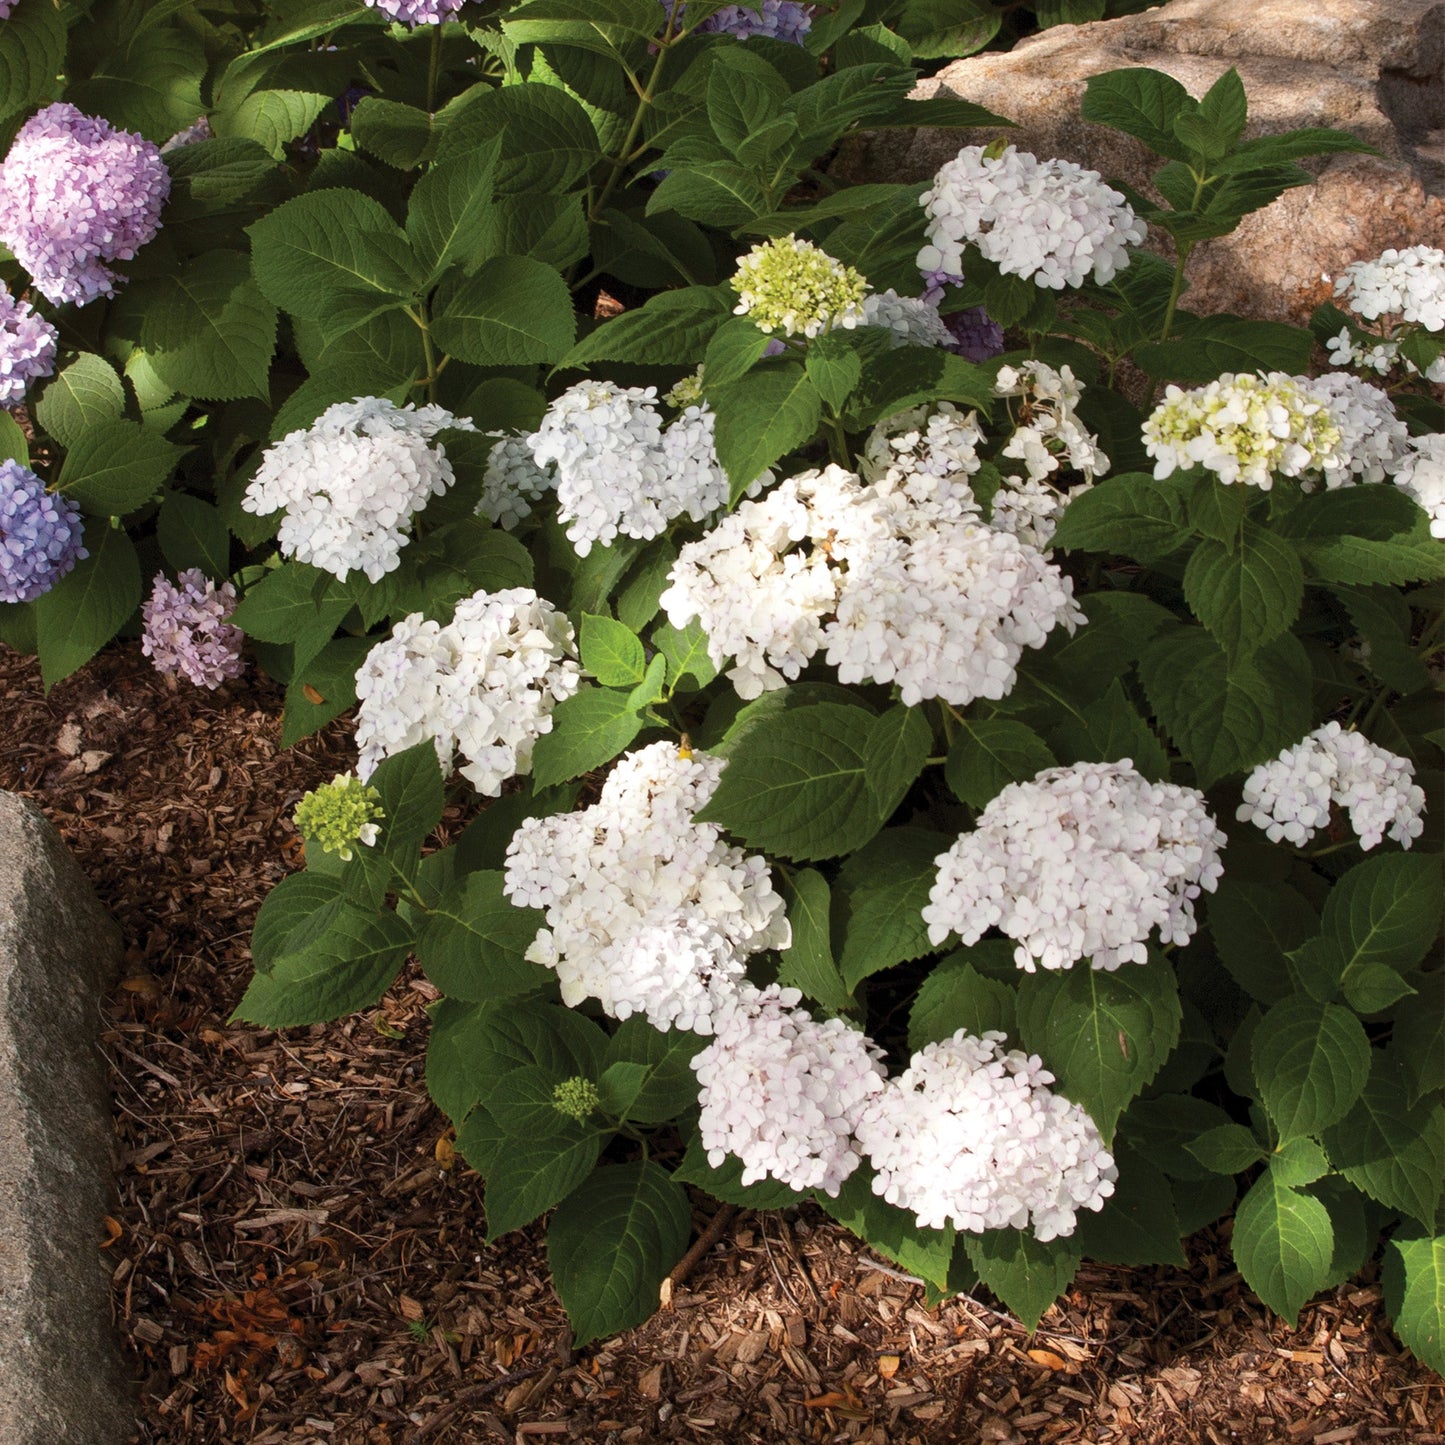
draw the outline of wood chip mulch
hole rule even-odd
[[[343,724],[286,753],[279,749],[280,692],[251,678],[210,694],[157,677],[134,644],[118,645],[46,696],[34,660],[0,650],[0,785],[34,799],[60,829],[126,933],[125,973],[106,1005],[104,1043],[114,1066],[118,1205],[96,1237],[113,1266],[115,1325],[140,1388],[139,1442],[331,1442],[335,1445],[451,1445],[492,1440],[799,1442],[1208,1445],[1445,1445],[1445,1386],[1394,1341],[1381,1310],[1376,1271],[1307,1307],[1292,1331],[1250,1297],[1227,1254],[1227,1226],[1189,1241],[1189,1270],[1088,1267],[1032,1338],[985,1295],[926,1310],[920,1288],[809,1206],[787,1215],[739,1213],[658,1315],[628,1335],[577,1351],[547,1278],[540,1230],[532,1228],[487,1246],[480,1183],[451,1153],[446,1122],[428,1100],[422,1076],[432,987],[409,971],[370,1014],[277,1035],[226,1023],[249,978],[248,930],[261,899],[295,860],[294,802],[353,759]],[[698,1199],[700,1230],[714,1206]]]

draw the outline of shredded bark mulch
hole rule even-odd
[[[279,748],[280,691],[246,678],[212,695],[155,675],[134,644],[119,645],[45,696],[35,661],[0,649],[0,785],[37,801],[65,837],[126,934],[126,972],[105,1007],[103,1039],[114,1067],[119,1203],[96,1235],[113,1267],[115,1325],[141,1388],[137,1442],[332,1442],[336,1445],[448,1445],[495,1440],[799,1442],[1208,1445],[1445,1445],[1445,1385],[1399,1347],[1382,1312],[1376,1269],[1306,1308],[1292,1331],[1249,1296],[1229,1258],[1226,1225],[1189,1241],[1189,1270],[1088,1267],[1032,1337],[985,1295],[925,1309],[922,1289],[809,1206],[785,1215],[738,1212],[652,1321],[622,1337],[577,1351],[548,1280],[538,1228],[486,1245],[481,1182],[452,1153],[447,1123],[427,1098],[423,1076],[431,986],[411,970],[368,1015],[276,1034],[226,1023],[249,978],[249,928],[262,898],[297,860],[291,809],[304,791],[352,764],[344,724],[287,752]],[[705,1230],[716,1206],[699,1198],[696,1225]]]

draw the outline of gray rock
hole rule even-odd
[[[1445,4],[1432,0],[1171,0],[1167,5],[1116,20],[1053,28],[1005,53],[983,54],[955,62],[918,87],[917,95],[956,94],[1019,123],[1019,130],[884,132],[864,136],[847,147],[832,169],[848,181],[926,179],[962,145],[986,143],[1001,134],[1024,151],[1073,161],[1146,191],[1156,162],[1138,141],[1079,118],[1088,76],[1138,65],[1168,73],[1198,97],[1231,65],[1241,74],[1249,102],[1251,137],[1311,125],[1350,131],[1382,152],[1382,157],[1342,156],[1302,163],[1318,177],[1316,184],[1292,190],[1246,219],[1234,234],[1200,245],[1189,265],[1186,307],[1202,314],[1225,311],[1301,324],[1333,290],[1323,277],[1392,246],[1445,245]]]
[[[0,1440],[6,1445],[111,1445],[133,1435],[137,1411],[120,1361],[111,1317],[107,1273],[99,1250],[103,1217],[111,1207],[112,1125],[103,1061],[96,1044],[100,1004],[121,957],[120,934],[54,829],[38,810],[17,796],[0,791]]]

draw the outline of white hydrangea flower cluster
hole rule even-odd
[[[1350,484],[1382,482],[1404,452],[1408,442],[1408,428],[1399,418],[1388,396],[1382,389],[1345,372],[1332,372],[1315,379],[1295,378],[1313,396],[1322,401],[1339,433],[1339,441],[1332,453],[1322,459],[1319,469],[1327,490]],[[1307,475],[1301,480],[1305,490],[1311,490],[1312,478]]]
[[[1081,285],[1090,277],[1104,285],[1130,263],[1129,249],[1144,242],[1148,229],[1121,194],[1104,183],[1098,173],[1060,159],[1044,161],[1009,144],[999,155],[981,146],[967,146],[937,172],[932,187],[919,198],[926,214],[928,243],[918,252],[917,268],[926,275],[962,275],[964,248],[971,243],[1002,272],[1032,279],[1040,286],[1056,290]]]
[[[445,428],[474,429],[471,423],[437,406],[401,407],[384,398],[365,397],[332,405],[306,429],[294,431],[269,447],[241,502],[242,509],[262,516],[285,509],[277,537],[282,554],[316,566],[344,580],[354,568],[374,583],[398,566],[411,521],[432,497],[443,495],[455,482],[453,469],[435,435]]]
[[[883,292],[870,294],[863,300],[863,314],[861,324],[885,328],[892,333],[894,347],[907,345],[941,347],[952,346],[954,338],[939,314],[937,305],[920,298],[901,296],[891,288]]]
[[[861,1160],[855,1133],[865,1104],[885,1086],[880,1052],[865,1036],[839,1019],[818,1022],[797,1006],[801,993],[774,985],[763,991],[747,986],[720,998],[713,1009],[714,1042],[691,1061],[700,1084],[700,1135],[711,1165],[718,1168],[730,1153],[744,1162],[743,1185],[771,1177],[799,1191],[817,1187],[834,1197]]]
[[[1415,500],[1429,515],[1431,536],[1445,540],[1445,433],[1432,433],[1411,438],[1397,462],[1392,481]]]
[[[1176,471],[1201,466],[1215,473],[1226,484],[1244,483],[1269,491],[1276,475],[1295,478],[1334,465],[1341,446],[1341,433],[1323,398],[1312,390],[1308,381],[1274,371],[1264,376],[1227,373],[1202,388],[1187,390],[1169,384],[1163,400],[1143,424],[1144,449],[1155,459],[1154,477],[1161,480]]]
[[[925,405],[899,413],[877,424],[869,435],[859,459],[860,475],[881,495],[901,493],[918,506],[937,501],[947,504],[958,517],[982,514],[969,481],[983,465],[977,451],[985,436],[974,411],[963,412],[950,402],[941,402],[934,408]]]
[[[1098,439],[1083,426],[1076,414],[1084,389],[1068,365],[1056,369],[1039,360],[1026,360],[1017,367],[1000,367],[994,386],[995,396],[1021,399],[1017,406],[1009,406],[1015,430],[999,456],[1022,461],[1029,480],[1044,480],[1065,465],[1090,479],[1109,470],[1110,462],[1098,445]]]
[[[730,284],[740,297],[733,314],[749,316],[762,332],[811,338],[836,327],[851,329],[863,322],[867,280],[855,269],[830,256],[814,244],[791,234],[759,244],[741,258]]]
[[[1147,962],[1146,938],[1156,928],[1162,941],[1186,945],[1196,928],[1193,899],[1215,888],[1224,870],[1218,854],[1225,840],[1197,790],[1148,781],[1126,760],[1047,769],[1029,781],[1009,784],[983,809],[974,832],[962,835],[937,861],[938,875],[922,914],[935,947],[956,932],[967,946],[994,925],[1016,941],[1015,960],[1023,970],[1066,968],[1087,957],[1096,969],[1114,970],[1126,962]]]
[[[715,792],[724,761],[662,741],[629,754],[612,769],[595,804],[577,813],[524,820],[508,845],[504,889],[515,905],[543,909],[546,919],[525,957],[557,971],[563,1000],[573,1007],[586,997],[596,998],[609,1017],[624,1018],[639,1012],[659,1031],[679,1027],[709,1034],[719,1000],[737,991],[748,956],[763,949],[787,947],[792,937],[781,897],[774,891],[765,859],[724,843],[718,826],[694,822],[693,815]]]
[[[493,593],[480,591],[458,603],[451,622],[444,626],[415,612],[396,625],[391,636],[371,649],[356,676],[358,773],[366,781],[384,758],[430,738],[444,770],[450,771],[456,753],[467,759],[460,772],[485,796],[498,796],[506,779],[529,772],[535,740],[551,729],[553,706],[576,691],[581,678],[572,626],[566,616],[529,588],[515,588]]]
[[[1414,782],[1413,764],[1332,720],[1274,758],[1254,769],[1245,781],[1237,818],[1262,828],[1271,841],[1303,845],[1328,824],[1332,803],[1346,810],[1363,849],[1370,850],[1387,835],[1407,850],[1424,829],[1425,792]]]
[[[1398,316],[1403,322],[1417,324],[1432,332],[1445,329],[1445,249],[1422,245],[1399,249],[1388,248],[1377,259],[1348,264],[1335,282],[1335,292],[1357,315],[1373,320],[1385,316]]]
[[[942,1229],[949,1224],[962,1231],[1031,1227],[1040,1242],[1073,1234],[1079,1209],[1098,1211],[1113,1192],[1118,1170],[1088,1112],[1048,1088],[1055,1080],[1038,1057],[1003,1048],[1004,1034],[992,1031],[975,1038],[962,1029],[946,1040],[929,1044],[913,1055],[907,1070],[868,1100],[857,1125],[857,1139],[876,1170],[873,1191],[895,1206],[915,1212],[920,1228]]]
[[[1401,365],[1407,375],[1419,375],[1419,368],[1408,358],[1400,357],[1400,343],[1392,339],[1372,341],[1369,345],[1353,336],[1349,328],[1345,327],[1327,343],[1330,363],[1336,366],[1350,366],[1384,375],[1397,365]],[[1445,384],[1445,355],[1437,358],[1423,373],[1426,380],[1436,384]]]
[[[671,520],[684,514],[699,522],[728,502],[730,485],[713,448],[714,415],[704,406],[690,406],[664,431],[662,416],[655,407],[656,388],[621,387],[609,381],[587,380],[572,386],[550,405],[539,429],[526,439],[534,461],[541,468],[554,467],[560,520],[567,524],[567,535],[579,555],[586,556],[594,544],[609,545],[619,534],[645,540],[659,536]]]
[[[538,465],[525,435],[496,433],[497,440],[489,454],[484,474],[482,495],[475,509],[477,514],[509,531],[514,530],[532,511],[532,505],[557,487],[555,468]]]

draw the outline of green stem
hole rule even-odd
[[[428,71],[426,108],[429,114],[434,112],[437,86],[440,70],[442,30],[442,23],[432,26],[432,31]]]
[[[1171,332],[1178,302],[1183,289],[1185,268],[1196,243],[1192,241],[1176,241],[1177,259],[1164,321],[1159,340],[1167,341]],[[1191,212],[1197,209],[1210,176],[1192,171],[1196,183],[1194,195],[1190,208]]]
[[[835,415],[828,415],[824,421],[830,456],[835,463],[847,470],[852,470],[852,462],[849,455],[846,434],[840,418]]]
[[[594,220],[605,206],[627,164],[641,130],[645,114],[652,103],[673,38],[672,28],[674,23],[671,11],[659,42],[654,66],[645,87],[638,88],[635,76],[628,75],[638,96],[638,102],[628,130],[616,155],[611,158],[612,169],[600,193],[588,210],[588,221]]]

